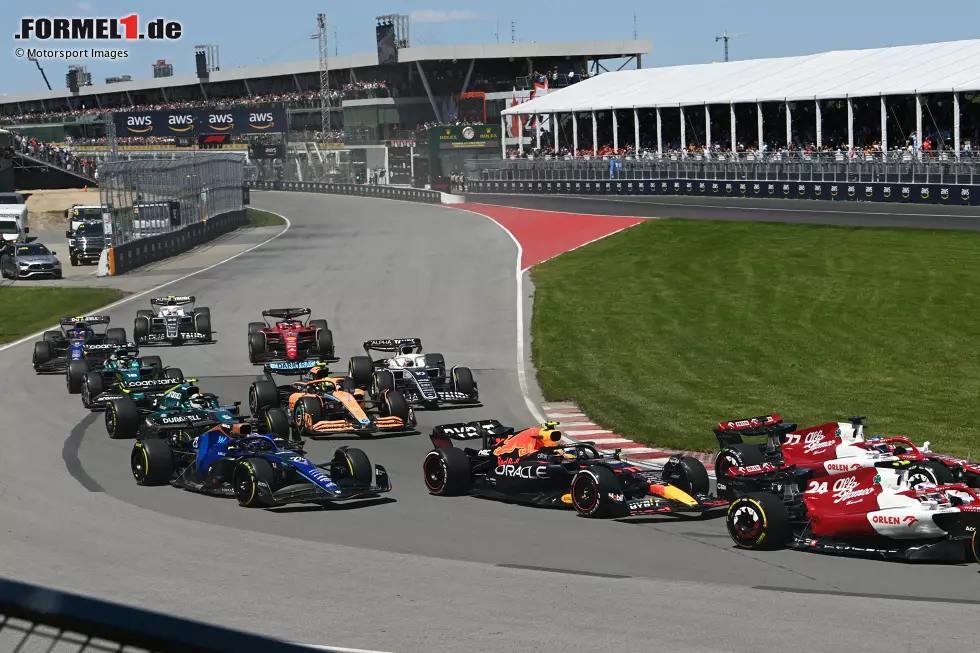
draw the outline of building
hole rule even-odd
[[[168,63],[164,60],[159,60],[154,64],[152,66],[153,76],[154,78],[169,77],[173,77],[173,65]]]
[[[111,84],[125,82],[131,82],[132,80],[131,75],[125,75],[121,76],[115,77],[110,77],[106,78],[106,84]]]

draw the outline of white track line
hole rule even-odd
[[[106,311],[157,291],[170,285],[175,284],[202,273],[213,269],[267,244],[284,234],[291,226],[289,219],[282,215],[271,211],[266,211],[281,218],[286,222],[286,226],[283,230],[264,241],[219,262],[143,291],[130,295],[108,305],[90,310],[87,314],[94,315]],[[58,324],[38,331],[13,342],[0,346],[0,353],[21,344],[33,340],[42,335],[46,330],[57,328]]]

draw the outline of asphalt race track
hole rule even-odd
[[[473,367],[485,406],[419,414],[420,434],[364,441],[340,436],[308,445],[310,459],[327,460],[337,444],[355,444],[388,469],[395,491],[374,504],[323,509],[298,506],[261,511],[171,488],[138,488],[128,470],[132,441],[109,441],[100,414],[90,414],[65,389],[62,375],[35,377],[30,367],[30,343],[0,350],[8,372],[0,381],[5,426],[0,435],[0,575],[310,644],[387,651],[585,650],[601,646],[693,651],[774,650],[795,639],[812,640],[818,627],[821,650],[903,650],[917,637],[916,650],[949,649],[975,637],[980,591],[978,566],[918,566],[820,556],[788,551],[754,555],[734,549],[721,520],[655,518],[629,522],[587,521],[571,512],[534,509],[471,498],[433,498],[424,490],[420,462],[430,447],[427,432],[435,423],[492,417],[516,425],[533,424],[517,380],[516,247],[508,234],[486,218],[452,208],[370,199],[256,191],[252,204],[286,215],[293,224],[279,239],[159,292],[195,295],[212,310],[216,343],[151,351],[227,400],[242,399],[256,372],[246,357],[246,326],[264,308],[305,305],[330,322],[343,368],[366,338],[421,336],[427,350],[444,352],[448,363]],[[145,297],[110,310],[114,322],[132,329],[132,319]],[[582,200],[578,211],[599,212]],[[622,215],[631,205],[617,205],[612,212]]]

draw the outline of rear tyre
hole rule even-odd
[[[35,371],[39,371],[39,367],[49,362],[53,359],[53,355],[52,346],[50,341],[35,342],[33,357],[33,364]]]
[[[44,332],[43,337],[44,342],[56,343],[64,339],[64,336],[61,331],[55,330],[52,330]]]
[[[446,365],[444,356],[440,353],[427,353],[425,356],[425,363],[427,367],[438,367],[440,370],[440,378],[445,376]]]
[[[84,407],[88,409],[93,409],[92,397],[96,397],[104,392],[104,379],[100,371],[94,370],[87,373],[83,380],[81,390],[81,399]]]
[[[442,496],[450,496],[462,494],[470,489],[472,482],[472,473],[469,458],[463,451],[453,448],[439,448],[428,453],[423,463],[423,471],[425,483],[430,494]]]
[[[267,350],[267,343],[265,335],[261,331],[259,332],[250,333],[249,338],[248,352],[250,362],[254,364],[257,358],[265,354]]]
[[[373,360],[368,356],[355,356],[350,359],[348,376],[353,380],[355,385],[360,388],[369,388],[372,384],[374,369]]]
[[[324,330],[328,330],[328,324],[326,320],[320,319],[315,319],[313,320],[309,320],[308,324],[311,328]]]
[[[163,370],[163,378],[166,379],[172,380],[176,382],[183,382],[185,378],[181,368],[171,367]]]
[[[909,485],[914,488],[919,485],[924,483],[940,485],[954,483],[955,479],[952,473],[945,465],[940,462],[932,460],[914,461],[909,467],[908,476]]]
[[[278,388],[273,382],[265,380],[260,380],[253,383],[250,387],[248,397],[249,409],[252,415],[256,417],[266,410],[278,406],[279,402],[279,395]]]
[[[153,368],[152,378],[158,378],[162,377],[164,371],[163,368],[163,363],[160,356],[153,355],[151,356],[144,356],[139,359],[141,366]]]
[[[751,550],[774,550],[784,547],[790,535],[790,520],[788,511],[780,497],[769,493],[751,493],[737,497],[731,504],[726,517],[726,525],[732,539],[738,547]]]
[[[145,486],[157,486],[167,484],[172,477],[174,469],[173,453],[167,441],[162,439],[147,439],[149,440],[135,442],[131,455],[131,469],[138,485]]]
[[[114,399],[107,403],[105,414],[105,422],[107,433],[111,439],[117,439],[136,438],[139,432],[140,422],[139,412],[135,402],[128,398]]]
[[[452,373],[453,386],[455,391],[463,394],[472,396],[476,390],[476,385],[470,368],[466,367],[455,367]]]
[[[595,466],[578,471],[572,479],[570,491],[573,506],[579,515],[592,518],[603,518],[612,516],[615,505],[609,494],[618,494],[620,489],[615,473],[609,467]]]
[[[109,340],[117,340],[120,344],[124,344],[128,342],[126,330],[123,328],[109,328],[106,332],[106,338]]]
[[[264,417],[265,425],[265,429],[276,438],[280,438],[286,440],[290,440],[290,431],[289,420],[281,408],[274,407],[267,410]]]
[[[69,394],[80,394],[82,381],[85,376],[90,370],[88,360],[72,360],[68,362],[68,366],[66,374],[66,383]]]
[[[136,315],[137,320],[144,317],[148,319],[152,318],[153,314],[151,310],[137,310]]]
[[[274,472],[269,462],[260,458],[252,458],[241,461],[236,465],[233,476],[234,491],[240,506],[257,508],[274,506],[275,504],[268,492],[274,487]],[[259,485],[263,482],[268,486],[269,491]]]
[[[756,445],[742,443],[724,446],[715,458],[715,468],[716,478],[720,483],[717,493],[720,498],[732,499],[735,495],[729,489],[728,470],[733,467],[749,466],[763,463],[765,459],[762,450]]]
[[[373,391],[376,396],[382,396],[387,391],[391,391],[395,390],[395,381],[393,373],[385,370],[381,370],[374,373]]]

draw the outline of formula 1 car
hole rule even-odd
[[[187,341],[210,342],[212,338],[212,329],[210,317],[210,309],[205,307],[193,308],[197,298],[193,296],[172,296],[150,298],[151,310],[139,310],[134,321],[134,339],[137,344],[154,344],[168,342],[173,345],[183,344]]]
[[[785,423],[779,415],[773,415],[722,422],[714,430],[720,446],[715,465],[716,475],[719,481],[719,493],[723,495],[728,491],[724,481],[730,467],[758,465],[764,462],[813,470],[814,477],[839,474],[863,467],[872,467],[884,460],[906,460],[911,462],[908,474],[912,486],[922,483],[944,484],[963,481],[972,487],[980,487],[980,464],[932,452],[928,442],[918,448],[908,437],[871,437],[866,439],[864,435],[864,416],[850,418],[849,423],[832,422],[799,430],[796,424]],[[742,437],[761,436],[767,439],[765,444],[744,444]]]
[[[837,475],[814,478],[812,469],[778,468],[770,463],[730,469],[729,482],[735,489],[735,497],[728,511],[726,521],[729,534],[738,547],[753,550],[790,548],[823,553],[911,561],[956,562],[980,561],[980,494],[964,484],[921,484],[914,488],[909,484],[908,471],[912,463],[906,460],[887,460]]]
[[[131,453],[131,470],[138,484],[146,486],[170,485],[206,494],[236,497],[240,505],[247,507],[270,507],[294,503],[322,504],[348,500],[374,498],[391,490],[391,484],[384,467],[375,464],[372,483],[372,466],[366,454],[357,448],[339,447],[330,463],[314,464],[307,459],[300,443],[284,448],[270,435],[245,435],[237,437],[222,426],[216,426],[190,441],[176,438],[138,440]]]
[[[413,410],[397,390],[387,390],[376,400],[367,398],[363,390],[354,388],[350,378],[332,376],[326,362],[307,361],[287,362],[268,363],[263,369],[266,379],[254,382],[249,389],[249,407],[252,415],[261,416],[271,407],[281,407],[289,419],[292,428],[298,436],[321,437],[339,433],[354,433],[360,435],[372,435],[379,432],[412,431],[417,423]],[[277,385],[272,377],[276,375],[301,375],[302,379],[286,385]]]
[[[373,397],[380,397],[386,390],[399,390],[411,404],[434,408],[441,403],[452,403],[479,404],[478,388],[469,367],[455,366],[447,370],[444,356],[439,353],[423,353],[420,338],[400,338],[398,339],[368,340],[362,344],[367,355],[352,357],[349,363],[349,374],[357,387],[369,391]],[[397,353],[389,358],[373,360],[371,351]]]
[[[314,358],[318,360],[327,359],[334,359],[335,353],[332,333],[328,328],[326,320],[309,320],[305,323],[297,318],[311,315],[311,309],[306,308],[263,309],[262,314],[263,318],[274,318],[278,320],[275,324],[264,322],[251,322],[248,326],[248,349],[250,363],[259,364],[272,361],[294,361]]]
[[[49,330],[44,333],[41,341],[35,342],[32,362],[36,373],[67,373],[71,361],[80,361],[88,358],[97,359],[104,358],[114,346],[126,344],[126,330],[121,328],[108,328],[111,319],[107,316],[82,316],[80,317],[61,317],[60,322],[60,330]],[[97,332],[92,326],[104,325],[107,327],[103,333]],[[80,382],[81,376],[76,374],[75,378]]]
[[[186,379],[174,385],[156,398],[150,405],[143,408],[127,397],[107,402],[105,417],[106,431],[111,439],[136,438],[167,438],[176,433],[186,438],[191,439],[219,425],[237,435],[248,434],[260,429],[284,440],[289,438],[290,430],[286,415],[278,408],[270,408],[261,420],[240,415],[240,402],[222,406],[214,393],[201,393],[195,379]]]
[[[184,378],[182,370],[172,367],[164,367],[160,358],[156,356],[139,357],[139,348],[131,344],[126,346],[116,348],[105,361],[104,365],[92,369],[85,374],[81,388],[81,398],[83,406],[91,410],[98,410],[104,408],[108,402],[126,397],[144,407],[152,406],[159,395],[166,391]]]
[[[729,502],[709,496],[709,478],[703,465],[695,458],[682,455],[673,456],[660,472],[646,470],[621,459],[618,452],[612,455],[600,454],[591,443],[562,444],[563,437],[556,421],[517,432],[493,419],[436,426],[430,436],[435,448],[423,460],[423,474],[429,493],[436,495],[468,494],[546,507],[574,508],[579,515],[598,518],[686,512],[701,513],[726,507]],[[452,440],[480,440],[480,449],[453,447]]]

